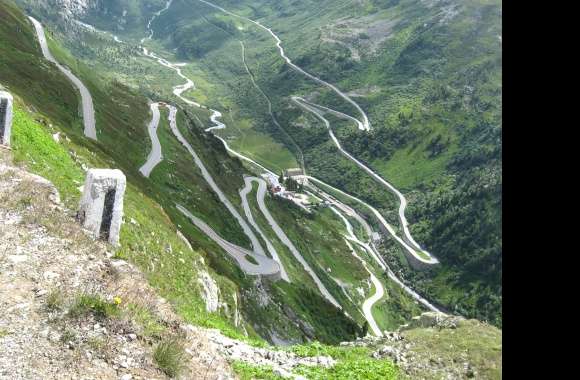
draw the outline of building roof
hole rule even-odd
[[[300,168],[290,168],[292,169],[287,169],[284,171],[286,176],[290,177],[292,176],[303,175],[303,170]]]

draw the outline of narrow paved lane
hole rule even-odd
[[[349,153],[343,149],[340,143],[334,134],[329,122],[324,116],[323,112],[315,105],[299,97],[292,97],[293,101],[302,108],[312,113],[325,124],[331,138],[338,150],[345,156],[370,175],[376,180],[387,188],[399,198],[400,206],[399,204],[398,216],[404,232],[403,239],[398,236],[393,228],[382,216],[376,209],[372,208],[373,212],[391,235],[397,239],[405,248],[409,252],[418,260],[426,264],[438,264],[439,262],[436,258],[424,250],[419,245],[413,238],[408,227],[408,222],[405,215],[407,204],[406,198],[393,186]],[[367,207],[371,207],[368,204],[364,203]]]
[[[139,169],[143,176],[148,177],[152,171],[162,160],[162,151],[160,142],[157,134],[157,130],[159,125],[160,119],[159,103],[153,103],[149,106],[152,112],[152,119],[148,126],[148,132],[151,140],[152,146],[151,151],[148,156],[146,163]]]
[[[59,63],[53,56],[50,51],[42,24],[34,18],[29,16],[29,18],[33,24],[45,59],[55,64],[60,71],[67,77],[80,92],[84,126],[84,135],[90,139],[97,140],[96,126],[95,119],[95,114],[92,97],[89,91],[79,78],[76,77],[70,70]]]
[[[224,239],[202,220],[192,214],[185,208],[178,204],[176,206],[179,211],[192,221],[192,223],[206,235],[220,246],[227,253],[235,259],[242,270],[249,275],[258,275],[271,276],[277,278],[280,274],[280,267],[276,261],[265,256],[258,255],[248,250],[238,246]],[[252,263],[247,259],[249,255],[257,264]]]
[[[261,180],[259,183],[258,193],[257,197],[259,206],[261,211],[278,238],[284,245],[286,245],[297,261],[301,264],[303,268],[311,277],[317,286],[322,295],[330,302],[340,309],[343,308],[327,289],[315,272],[304,258],[272,216],[266,206],[264,200],[264,196],[267,190],[265,181]]]
[[[287,282],[291,282],[277,251],[271,242],[259,226],[254,219],[247,197],[253,188],[252,183],[256,182],[259,184],[264,181],[256,177],[245,177],[245,187],[240,192],[240,196],[242,200],[242,204],[246,217],[250,224],[258,233],[266,243],[266,248],[273,258],[280,266],[281,278]],[[262,197],[262,202],[265,195],[266,194],[257,192],[257,200],[260,201],[260,197]]]

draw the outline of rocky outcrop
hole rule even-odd
[[[442,313],[427,312],[413,318],[411,322],[402,326],[395,332],[385,332],[383,338],[370,336],[351,342],[342,342],[341,346],[360,347],[367,347],[373,350],[372,357],[376,359],[391,359],[409,378],[432,379],[465,379],[469,378],[488,379],[494,379],[501,378],[501,331],[496,328],[477,321]]]
[[[300,357],[293,353],[286,351],[270,350],[266,348],[254,347],[247,344],[224,336],[216,330],[207,332],[210,334],[210,341],[216,344],[217,349],[225,356],[233,360],[240,360],[254,365],[271,367],[275,373],[284,378],[301,379],[303,377],[292,374],[292,370],[301,365],[310,366],[332,367],[336,362],[332,357],[328,356],[306,357]]]
[[[65,15],[76,17],[80,17],[84,15],[88,11],[91,6],[96,6],[100,0],[53,0],[56,6],[60,7]]]
[[[219,297],[219,288],[215,281],[206,271],[201,271],[199,275],[198,282],[201,286],[202,290],[202,296],[205,302],[207,312],[216,312],[220,306]]]
[[[465,318],[459,316],[455,316],[439,312],[425,312],[419,316],[413,317],[409,324],[401,326],[401,330],[407,329],[418,328],[457,328],[461,322],[465,321]]]

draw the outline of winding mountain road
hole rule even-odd
[[[345,242],[349,248],[353,256],[360,261],[365,269],[369,274],[371,281],[375,288],[375,293],[363,302],[363,314],[373,332],[377,336],[383,336],[382,332],[372,314],[372,307],[384,296],[385,292],[382,284],[374,274],[368,267],[366,261],[359,256],[354,248],[350,243],[350,240],[355,241],[362,245],[364,244],[355,235],[351,224],[345,216],[335,207],[331,207],[331,210],[342,219],[347,229],[348,235],[345,235]]]
[[[192,221],[201,230],[237,260],[241,267],[246,273],[256,275],[261,274],[266,275],[281,274],[281,268],[277,261],[267,257],[258,239],[246,221],[237,210],[218,186],[209,172],[199,157],[178,129],[176,120],[177,108],[173,106],[168,105],[170,111],[169,116],[170,128],[177,139],[187,150],[193,158],[196,165],[200,170],[204,178],[221,202],[238,222],[244,232],[251,242],[254,251],[250,251],[233,244],[222,238],[202,220],[194,216],[182,206],[178,205],[178,209]],[[247,254],[260,264],[258,266],[254,265],[245,258]]]
[[[384,218],[380,212],[370,205],[362,200],[349,194],[326,183],[314,177],[306,176],[310,180],[328,187],[344,196],[345,196],[359,203],[367,208],[374,214],[377,219],[383,226],[400,245],[406,250],[420,261],[424,262],[427,264],[433,264],[432,260],[427,260],[418,254],[415,249],[408,244],[403,239],[399,237],[394,229]]]
[[[80,92],[84,126],[84,135],[90,139],[97,140],[95,114],[92,97],[90,92],[80,79],[73,74],[70,70],[59,63],[50,52],[42,23],[30,16],[29,17],[34,26],[41,49],[45,59],[55,64],[58,68]]]
[[[372,257],[379,267],[387,273],[388,278],[395,282],[397,284],[410,296],[418,302],[422,304],[431,311],[440,312],[441,310],[434,306],[427,300],[401,281],[390,268],[384,259],[383,259],[373,243],[368,243],[362,242],[358,239],[353,239],[347,238],[352,242],[356,243],[366,250],[370,257]],[[357,220],[363,218],[353,209],[339,201],[319,188],[312,186],[313,190],[315,191],[325,199],[338,208],[344,210],[350,210],[358,215]],[[306,176],[311,180],[320,184],[321,185],[329,187],[345,196],[358,202],[373,211],[374,209],[363,201],[353,196],[331,186],[322,181],[310,176]],[[347,220],[347,230],[354,235],[354,231],[351,224]],[[370,239],[373,231],[364,227]],[[362,225],[370,227],[366,221]],[[346,211],[347,215],[350,211]],[[378,215],[378,211],[375,210]]]
[[[413,238],[408,227],[408,222],[405,215],[405,211],[407,206],[407,201],[403,194],[388,182],[357,159],[343,149],[340,143],[333,133],[329,122],[324,117],[320,110],[331,113],[339,117],[347,119],[354,122],[360,130],[366,131],[370,131],[370,122],[365,112],[357,103],[335,86],[310,73],[293,63],[284,50],[281,39],[270,29],[259,22],[237,14],[217,5],[205,0],[196,0],[229,15],[249,22],[268,32],[275,39],[280,55],[290,67],[311,79],[329,88],[346,101],[355,107],[360,114],[362,121],[343,113],[324,106],[309,102],[300,97],[292,97],[292,100],[307,111],[312,113],[322,120],[326,125],[333,141],[342,154],[352,161],[358,166],[393,193],[399,198],[399,217],[404,233],[403,237],[408,247],[411,248],[410,253],[418,260],[428,265],[438,264],[439,262],[436,258],[422,248]],[[386,228],[392,233],[392,228]]]
[[[306,76],[312,80],[329,88],[339,96],[356,108],[362,118],[362,122],[357,119],[357,125],[360,130],[370,130],[371,126],[367,115],[361,107],[347,95],[335,86],[309,73],[300,67],[293,63],[291,59],[287,56],[283,47],[281,39],[272,31],[272,29],[265,26],[259,22],[237,14],[227,10],[217,5],[205,0],[196,0],[229,15],[246,21],[251,23],[268,32],[274,39],[280,55],[290,67]]]
[[[370,130],[370,124],[363,110],[353,101],[334,86],[322,81],[301,69],[295,65],[287,58],[281,45],[281,40],[269,29],[256,22],[234,14],[222,8],[203,0],[198,0],[224,12],[240,18],[245,19],[257,25],[266,30],[273,35],[277,42],[277,44],[282,56],[290,65],[318,82],[325,84],[344,98],[348,98],[349,103],[354,104],[363,116],[363,123],[358,120],[340,112],[332,110],[323,106],[315,105],[326,112],[330,112],[339,117],[344,117],[356,122],[360,129],[366,130]],[[198,103],[185,98],[181,95],[186,91],[195,88],[194,83],[181,72],[181,67],[185,64],[173,64],[142,47],[144,54],[158,61],[160,64],[173,70],[182,78],[187,82],[185,84],[174,87],[173,93],[188,105],[195,106],[199,108],[210,109]],[[390,269],[372,244],[362,243],[357,238],[357,243],[361,243],[363,248],[365,248],[381,268],[387,271],[388,277],[399,285],[408,294],[431,310],[439,311],[425,299],[419,295],[397,278],[395,274]],[[306,176],[310,179],[320,184],[328,187],[362,204],[366,207],[370,209],[377,218],[397,240],[402,245],[409,250],[414,250],[407,243],[397,236],[394,230],[386,221],[378,211],[363,201],[353,196],[331,186],[311,176]],[[234,156],[250,163],[268,173],[275,174],[269,169],[249,158],[230,148],[228,143],[222,138],[214,134],[223,144],[227,151]],[[221,112],[211,109],[212,113],[210,120],[215,125],[205,130],[209,131],[226,128],[226,125],[218,120],[221,116]],[[369,235],[369,239],[372,234],[372,230],[366,221],[351,208],[335,199],[335,204],[341,205],[343,209],[352,210],[356,219],[364,221],[362,224]],[[180,135],[174,120],[170,125],[176,136],[188,149],[195,159],[197,157],[185,139]],[[373,296],[371,301],[367,300],[367,308],[370,310],[375,301]],[[330,196],[317,187],[316,190],[330,197]],[[175,120],[176,109],[173,107],[173,119]],[[295,252],[299,253],[295,248],[290,251],[294,254]],[[264,205],[265,215],[269,214]],[[293,244],[286,237],[287,243]],[[278,227],[277,231],[284,232]],[[321,112],[314,112],[318,116]],[[201,161],[197,158],[196,164]],[[238,213],[239,219],[238,220],[242,219]],[[160,12],[156,17],[163,13]],[[272,221],[277,225],[273,218]],[[163,11],[169,9],[166,7]],[[309,105],[314,107],[314,104]]]
[[[405,215],[405,211],[408,203],[404,195],[388,182],[375,172],[353,156],[343,148],[339,141],[336,137],[330,125],[330,123],[318,109],[322,109],[327,112],[330,112],[340,117],[345,117],[348,119],[353,119],[349,116],[325,107],[319,106],[309,102],[302,98],[294,96],[292,100],[301,107],[316,115],[326,126],[330,136],[337,149],[346,157],[353,162],[376,180],[387,188],[398,197],[400,203],[398,213],[399,219],[404,231],[404,238],[406,243],[413,247],[413,255],[422,262],[429,264],[436,264],[440,262],[437,259],[424,250],[413,238],[408,227],[409,224]],[[417,251],[421,251],[428,259],[417,253]]]
[[[178,129],[176,121],[177,108],[173,106],[170,106],[170,113],[169,117],[171,130],[181,144],[185,147],[192,157],[196,165],[200,170],[204,179],[210,186],[210,187],[218,197],[220,201],[228,210],[237,221],[242,228],[242,229],[251,242],[254,251],[260,255],[265,256],[264,251],[258,239],[248,224],[218,186],[202,161],[191,146]]]
[[[347,227],[348,236],[345,236],[347,244],[351,250],[354,256],[362,262],[365,268],[371,274],[371,282],[375,285],[376,293],[363,303],[363,313],[368,321],[370,326],[376,325],[371,311],[374,304],[384,296],[384,290],[382,285],[369,268],[365,260],[358,256],[349,242],[355,243],[367,252],[383,270],[385,270],[389,279],[398,284],[407,294],[430,310],[436,312],[442,312],[440,310],[401,281],[384,261],[374,246],[374,245],[363,242],[357,238],[351,224],[345,216],[335,208],[331,206],[331,210],[337,214],[343,221]]]
[[[278,238],[290,251],[294,257],[302,266],[304,270],[308,273],[315,283],[322,295],[330,302],[340,309],[343,308],[327,289],[318,276],[302,255],[287,236],[283,230],[277,223],[269,211],[265,204],[264,199],[267,189],[266,182],[262,179],[255,177],[247,177],[249,181],[257,181],[259,185],[257,195],[258,206],[274,232]]]
[[[241,269],[247,274],[256,276],[259,275],[277,277],[280,275],[280,266],[276,261],[265,256],[255,254],[255,253],[234,244],[221,237],[209,226],[202,220],[192,214],[185,208],[178,204],[176,206],[179,211],[192,221],[192,223],[206,235],[215,242],[225,251],[236,260]],[[247,259],[249,255],[257,264],[252,263]]]
[[[157,134],[157,130],[159,125],[160,119],[159,103],[153,103],[149,106],[152,112],[152,119],[148,126],[148,131],[152,144],[151,152],[149,154],[146,162],[139,170],[144,177],[149,177],[152,171],[162,160],[162,154],[161,145]]]
[[[252,183],[256,182],[260,184],[263,182],[265,187],[265,182],[257,177],[245,177],[245,187],[240,190],[240,196],[242,200],[242,205],[247,219],[250,224],[258,233],[266,243],[266,246],[272,257],[280,266],[281,278],[287,282],[291,282],[287,273],[274,246],[259,226],[254,219],[247,197],[252,190],[253,186]],[[265,195],[265,192],[257,192],[257,199],[261,210],[263,214],[262,206],[260,204],[260,200],[263,204],[263,199]]]

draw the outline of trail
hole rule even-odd
[[[285,135],[292,143],[300,156],[299,159],[304,173],[306,173],[306,167],[303,153],[301,149],[294,139],[286,131],[279,123],[273,112],[273,107],[270,99],[267,95],[257,83],[255,79],[254,75],[248,66],[246,60],[245,50],[245,46],[243,42],[239,41],[241,45],[242,49],[242,59],[244,67],[250,78],[253,85],[263,97],[266,101],[268,106],[268,112],[270,116],[272,121]]]
[[[161,145],[157,134],[157,130],[159,125],[160,119],[159,103],[153,103],[149,106],[152,112],[152,119],[148,126],[148,131],[152,144],[151,152],[149,154],[146,162],[139,170],[144,177],[149,177],[152,171],[162,160],[162,154]]]
[[[89,138],[96,141],[97,139],[96,129],[95,114],[92,97],[89,91],[79,78],[74,75],[70,70],[59,63],[50,52],[44,30],[42,24],[31,16],[29,18],[33,24],[45,59],[55,64],[60,71],[67,77],[80,92],[84,126],[84,135]]]

